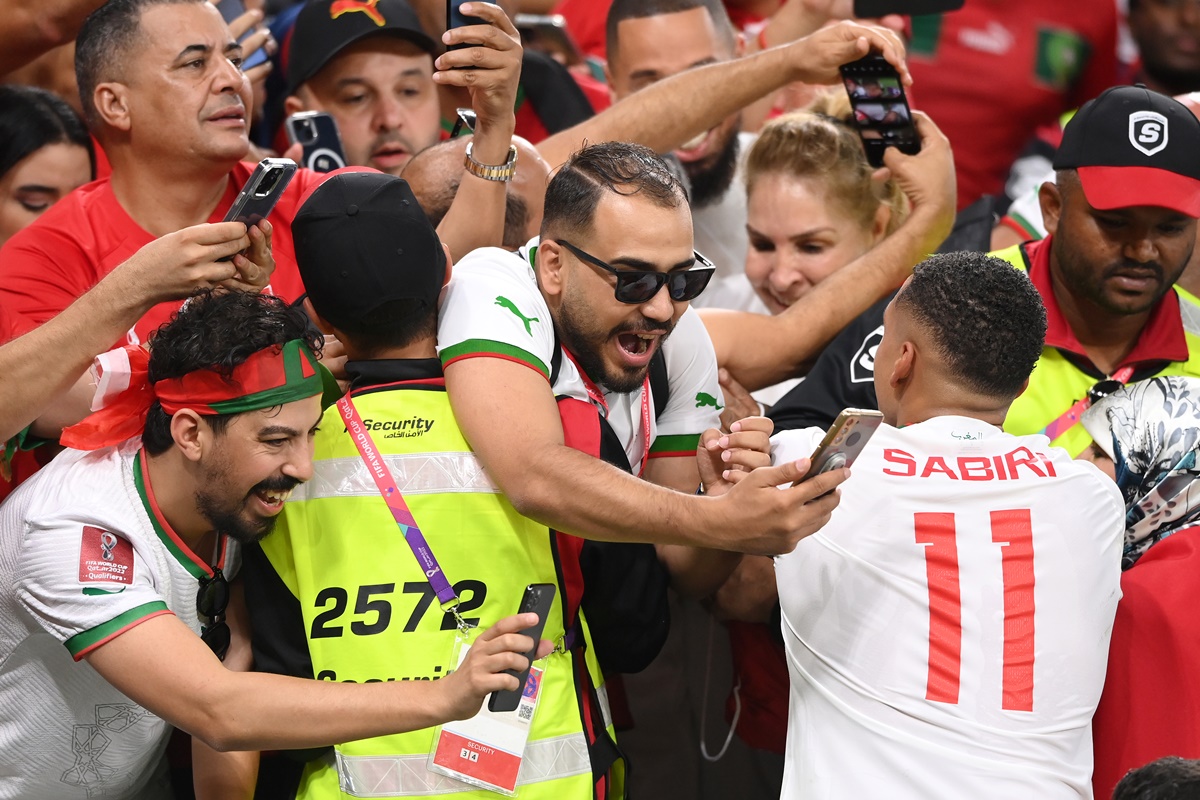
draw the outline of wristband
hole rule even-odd
[[[501,165],[485,165],[475,160],[472,155],[473,141],[467,145],[464,163],[464,168],[473,175],[482,179],[490,181],[505,182],[510,181],[514,175],[517,152],[515,145],[510,145],[508,157],[505,163]]]

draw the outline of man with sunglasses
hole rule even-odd
[[[846,477],[840,470],[781,492],[767,488],[799,478],[803,465],[784,465],[779,472],[756,471],[719,498],[698,497],[697,445],[702,431],[718,426],[722,402],[711,343],[689,302],[705,288],[714,269],[692,249],[691,216],[682,187],[658,155],[638,145],[611,142],[582,148],[562,166],[548,185],[541,237],[515,253],[491,248],[475,251],[457,264],[440,311],[438,345],[450,398],[463,433],[487,471],[520,513],[590,539],[655,542],[679,590],[704,595],[736,564],[736,555],[692,548],[769,553],[785,552],[824,523],[837,495],[817,499]],[[662,358],[669,396],[664,409],[656,411],[652,364]]]
[[[0,798],[162,797],[171,792],[158,768],[172,724],[217,750],[311,747],[433,725],[474,714],[487,692],[517,685],[503,669],[523,669],[532,640],[514,633],[532,624],[531,615],[507,618],[483,633],[455,674],[439,681],[355,686],[233,671],[249,667],[249,645],[237,624],[244,614],[238,590],[227,582],[239,570],[239,547],[267,535],[290,492],[312,474],[312,450],[326,379],[317,361],[321,341],[302,312],[271,296],[233,292],[195,296],[155,337],[151,354],[136,346],[108,354],[105,362],[125,358],[131,366],[125,387],[107,387],[111,372],[100,374],[104,408],[63,434],[70,449],[19,489],[0,510],[0,718]],[[197,766],[214,754],[201,746]]]

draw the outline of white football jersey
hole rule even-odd
[[[439,311],[438,352],[445,365],[460,359],[484,355],[520,362],[549,378],[556,345],[552,319],[535,279],[532,265],[537,245],[536,238],[516,254],[497,248],[478,248],[456,263]],[[713,347],[699,315],[689,306],[662,347],[670,389],[667,405],[656,419],[650,405],[650,455],[694,454],[699,436],[706,429],[719,426],[719,413],[723,405]],[[623,445],[634,474],[638,474],[646,447],[642,409],[643,387],[627,394],[618,394],[601,387],[607,408],[596,404]],[[572,359],[563,354],[553,394],[590,402],[584,379]],[[497,386],[497,408],[504,407],[503,388]]]
[[[791,691],[783,798],[950,800],[1091,798],[1091,722],[1103,685],[1110,634],[1118,599],[1124,506],[1116,485],[1089,463],[1076,462],[1041,435],[1015,437],[976,419],[946,416],[898,429],[883,424],[855,463],[830,523],[775,562]],[[823,430],[781,432],[772,440],[775,463],[810,455]]]
[[[139,439],[93,452],[66,451],[22,486],[0,508],[0,798],[129,798],[170,797],[170,787],[154,776],[171,727],[121,693],[80,658],[139,623],[161,614],[173,613],[199,634],[201,625],[196,609],[197,582],[205,570],[152,508],[153,502],[136,464]],[[228,546],[222,565],[227,575],[236,569],[234,549]]]

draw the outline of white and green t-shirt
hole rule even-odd
[[[163,796],[168,790],[152,781],[171,727],[111,686],[82,658],[89,652],[154,616],[174,613],[198,634],[201,630],[195,602],[200,577],[212,573],[207,564],[195,558],[161,516],[140,464],[140,439],[93,452],[66,451],[14,493],[0,509],[0,710],[0,798],[139,798]],[[235,568],[236,553],[229,546],[219,563],[228,576]]]
[[[438,351],[444,366],[463,358],[483,356],[511,360],[527,366],[550,379],[556,341],[550,312],[536,282],[532,265],[537,245],[536,238],[515,254],[498,248],[484,248],[473,251],[456,264],[439,312]],[[693,455],[702,431],[718,426],[723,400],[718,381],[715,354],[707,332],[694,309],[687,309],[662,347],[670,389],[668,403],[656,420],[652,413],[650,456]],[[645,447],[642,417],[642,388],[627,394],[614,393],[600,386],[608,407],[606,419],[623,445],[635,475],[639,472]],[[573,361],[564,355],[552,389],[555,395],[590,401],[584,380]]]

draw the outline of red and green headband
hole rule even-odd
[[[234,368],[228,376],[212,369],[197,370],[179,377],[150,382],[148,376],[149,353],[141,347],[129,346],[120,351],[128,359],[128,385],[92,414],[79,423],[64,429],[59,442],[74,449],[92,450],[117,444],[142,433],[147,413],[156,400],[169,415],[187,407],[200,415],[227,415],[274,407],[323,393],[325,386],[321,368],[315,356],[300,339],[259,350]],[[103,357],[97,360],[102,369],[105,363]]]

